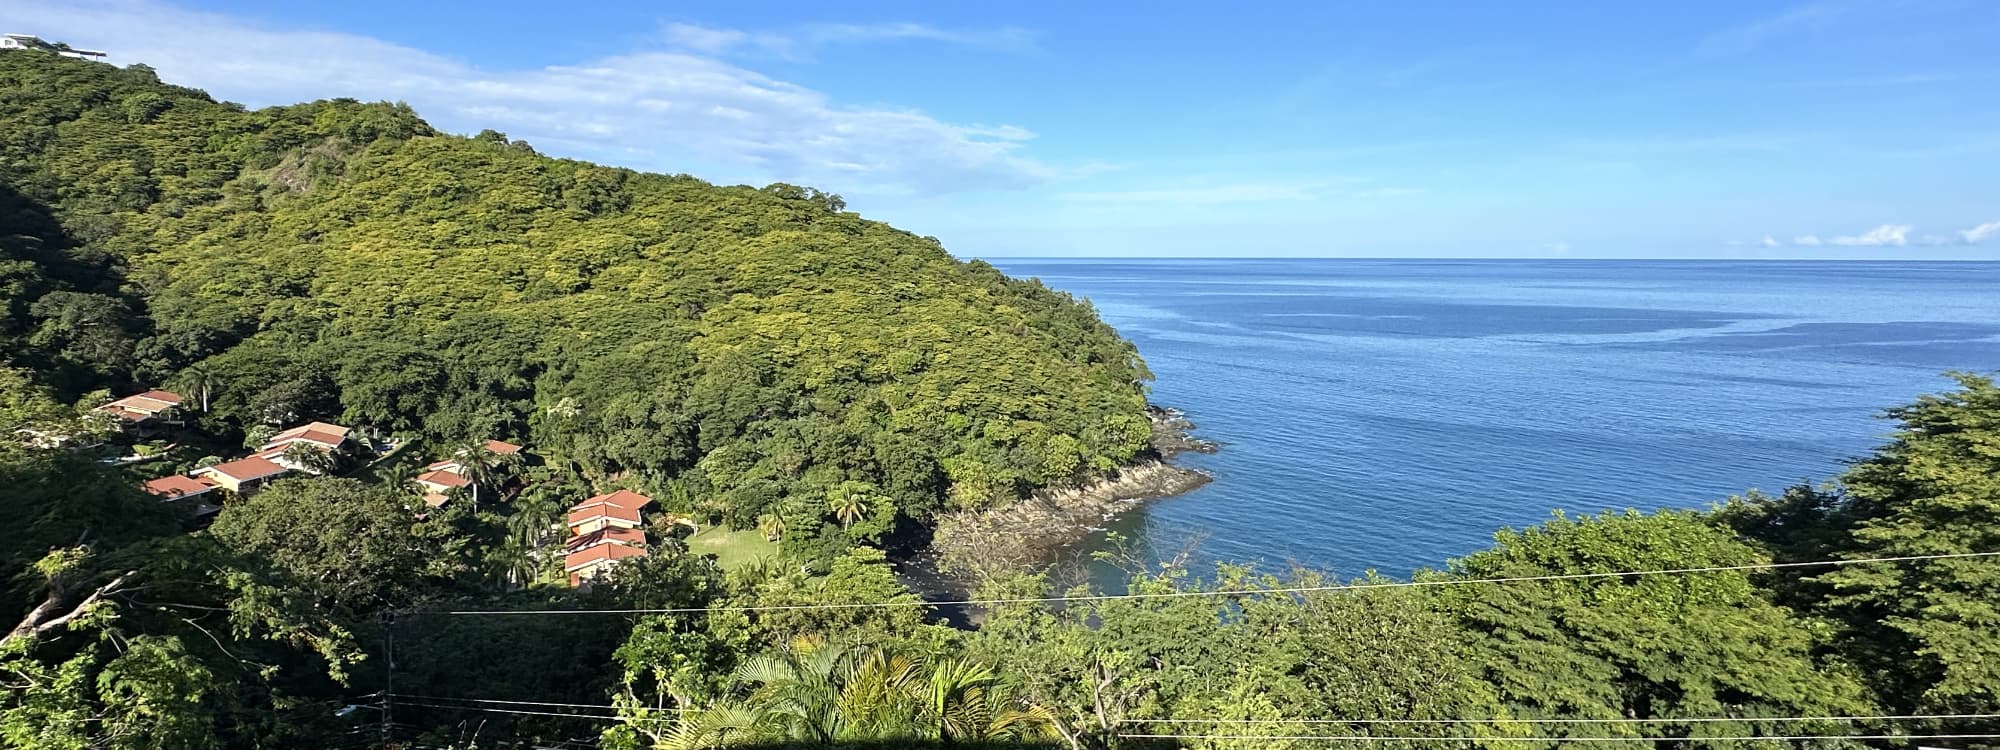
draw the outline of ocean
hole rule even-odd
[[[1580,514],[1612,509],[1700,508],[1755,487],[1774,493],[1793,483],[1828,480],[1890,432],[1881,410],[1952,386],[1942,372],[2000,370],[2000,263],[1799,261],[1007,260],[993,265],[1091,300],[1103,318],[1136,344],[1155,374],[1151,399],[1183,410],[1222,451],[1180,459],[1216,477],[1195,492],[1150,503],[1107,524],[1142,555],[1157,559],[1191,550],[1196,562],[1255,562],[1268,571],[1302,565],[1347,578],[1371,569],[1399,577],[1487,546],[1496,529],[1536,524],[1557,510]]]

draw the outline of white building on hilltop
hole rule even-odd
[[[32,49],[53,52],[60,55],[80,59],[100,59],[107,56],[107,52],[92,50],[74,49],[63,43],[46,41],[34,35],[8,33],[0,36],[0,49]]]

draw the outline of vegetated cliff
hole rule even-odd
[[[1131,345],[1098,319],[1089,303],[951,256],[936,242],[848,212],[839,196],[790,185],[719,187],[689,176],[650,174],[545,156],[496,132],[466,138],[439,133],[405,106],[333,100],[250,111],[158,80],[151,70],[0,51],[0,221],[0,340],[13,359],[64,392],[203,380],[217,386],[211,424],[238,429],[315,418],[435,436],[526,436],[554,464],[586,476],[672,486],[695,510],[747,527],[761,517],[833,538],[874,537],[899,518],[992,506],[1109,474],[1147,449],[1146,368]],[[830,498],[862,495],[867,517],[838,525],[827,514]]]
[[[1198,488],[1211,480],[1210,475],[1170,463],[1170,459],[1183,452],[1214,452],[1219,445],[1193,436],[1194,424],[1176,409],[1149,408],[1153,435],[1147,457],[1108,476],[1078,486],[1047,488],[1011,505],[945,514],[938,519],[931,554],[924,561],[969,584],[999,575],[1030,570],[1050,563],[1062,548],[1081,542],[1106,521],[1132,509],[1144,501],[1176,495]]]

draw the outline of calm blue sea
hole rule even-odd
[[[1215,473],[1213,485],[1152,504],[1111,524],[1157,553],[1200,539],[1200,558],[1308,565],[1347,577],[1371,568],[1398,576],[1483,547],[1497,528],[1537,523],[1556,509],[1583,512],[1622,508],[1702,507],[1736,493],[1828,478],[1890,430],[1879,410],[1949,386],[1943,370],[2000,370],[2000,264],[1894,262],[1235,260],[1006,260],[994,265],[1091,300],[1104,318],[1135,342],[1157,376],[1152,399],[1185,410],[1223,451],[1183,462]]]

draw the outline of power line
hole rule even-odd
[[[931,601],[918,599],[903,601],[636,609],[457,610],[435,611],[426,614],[453,615],[677,614],[803,610],[840,610],[905,607],[956,606],[985,606],[1007,604],[1055,603],[1328,592],[1370,589],[1386,589],[1617,578],[1636,576],[1748,571],[1812,567],[1828,567],[1878,563],[1994,557],[2000,555],[1997,551],[1839,560],[1829,560],[1595,573],[1583,573],[1472,579],[1454,579],[1229,590],[1110,594]]]
[[[1118,734],[1120,739],[1234,740],[1297,741],[1352,741],[1361,742],[1392,741],[1409,742],[1432,741],[1461,743],[1467,742],[1653,742],[1720,741],[1883,740],[1952,739],[2000,739],[2000,734],[1854,735],[1743,736],[1635,737],[1457,737],[1334,735],[1312,736],[1289,735],[1284,736],[1208,734],[1188,735],[1166,734]]]
[[[666,718],[627,717],[610,715],[565,713],[509,709],[475,706],[465,706],[416,703],[404,703],[403,705],[445,710],[474,711],[526,715],[622,722],[641,721],[668,722],[676,719]]]
[[[646,711],[667,712],[688,712],[692,709],[670,708],[657,708],[636,706],[628,707],[600,704],[563,703],[514,700],[480,699],[402,694],[394,694],[394,697],[419,700],[446,701],[460,701],[485,704],[583,708],[613,710],[624,708]]]
[[[1587,719],[1579,718],[1526,719],[1522,718],[1452,719],[1266,719],[1255,718],[1235,719],[1126,719],[1118,722],[1124,724],[1394,724],[1400,725],[1425,724],[1677,724],[1743,722],[1882,721],[1961,720],[2000,718],[2000,714],[1927,714],[1922,715],[1763,717],[1707,717],[1638,719],[1634,718]]]

